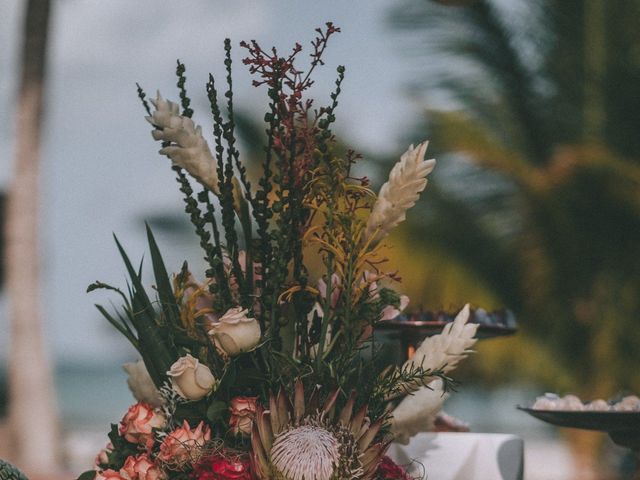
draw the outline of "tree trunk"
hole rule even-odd
[[[20,83],[15,125],[16,151],[15,174],[8,194],[6,224],[6,284],[10,308],[11,336],[9,347],[8,385],[9,389],[9,426],[12,438],[13,460],[27,472],[54,474],[59,468],[59,435],[51,366],[45,349],[40,305],[38,212],[39,200],[39,162],[43,105],[47,39],[50,11],[50,0],[28,0],[24,26]]]

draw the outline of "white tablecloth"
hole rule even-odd
[[[523,440],[517,436],[504,434],[456,433],[423,433],[415,436],[408,445],[391,444],[388,455],[398,464],[407,466],[409,473],[415,476],[421,474],[423,479],[434,480],[522,480],[524,467],[523,455],[524,451]]]

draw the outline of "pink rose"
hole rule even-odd
[[[109,454],[112,453],[113,449],[113,445],[110,441],[97,455],[95,459],[95,465],[98,466],[103,465],[107,465],[109,462]]]
[[[232,431],[235,435],[244,434],[248,435],[251,434],[252,426],[256,415],[257,407],[257,397],[249,397],[239,396],[232,399],[230,403],[230,408],[231,416],[229,421],[229,425]]]
[[[193,431],[185,419],[182,426],[171,432],[165,437],[160,446],[159,459],[170,463],[180,463],[199,459],[207,442],[211,439],[211,433],[210,428],[201,421]]]
[[[162,429],[166,424],[166,417],[159,411],[154,409],[150,404],[143,402],[138,402],[130,407],[120,424],[119,428],[119,432],[128,442],[144,445],[148,450],[153,447],[154,439],[153,429]]]
[[[131,480],[161,480],[165,478],[165,475],[155,462],[152,461],[147,454],[142,454],[135,457],[130,455],[126,460],[121,472],[126,473]]]
[[[119,472],[109,469],[107,470],[97,472],[93,480],[132,480],[125,474],[123,475]]]
[[[252,475],[251,461],[245,456],[237,456],[224,451],[214,455],[200,462],[195,468],[191,478],[194,480],[251,480],[258,477]]]

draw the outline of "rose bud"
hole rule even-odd
[[[195,401],[204,397],[212,391],[217,385],[217,381],[207,366],[200,363],[199,360],[188,354],[180,358],[173,364],[167,374],[171,379],[174,390],[178,392],[184,398]]]
[[[215,323],[209,333],[217,349],[225,355],[233,357],[243,352],[247,352],[256,347],[260,340],[261,333],[260,326],[256,319],[248,317],[248,310],[241,307],[235,307],[230,309]]]

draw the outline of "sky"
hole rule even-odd
[[[140,82],[150,94],[159,88],[167,98],[176,98],[174,70],[178,58],[187,65],[188,87],[195,104],[195,121],[209,128],[204,88],[209,71],[222,80],[223,39],[230,36],[235,46],[242,40],[257,39],[265,48],[275,44],[284,53],[297,41],[308,47],[315,29],[330,20],[343,30],[331,40],[326,57],[326,66],[318,72],[312,96],[323,101],[332,89],[337,65],[344,64],[348,70],[337,114],[337,131],[359,150],[379,154],[400,154],[405,147],[397,142],[419,114],[419,106],[404,94],[403,87],[410,82],[413,69],[401,51],[402,44],[386,24],[388,0],[349,1],[325,0],[321,2],[285,0],[198,0],[163,2],[151,0],[60,0],[54,1],[42,166],[41,226],[42,282],[40,291],[49,350],[58,362],[102,362],[132,354],[124,338],[120,338],[95,311],[94,303],[107,303],[114,297],[85,293],[86,286],[97,279],[124,287],[125,272],[111,236],[115,231],[133,260],[145,254],[143,219],[157,215],[180,213],[182,201],[167,159],[159,155],[135,92],[135,82]],[[13,112],[23,3],[18,0],[0,0],[0,139],[6,148],[0,149],[0,188],[6,188],[11,178],[13,161]],[[236,101],[241,110],[262,117],[265,92],[251,87],[249,74],[240,61],[242,54],[238,47],[234,53]],[[194,237],[160,232],[159,242],[170,269],[177,270],[184,258],[199,263]],[[0,352],[6,351],[8,325],[6,300],[0,296]]]

